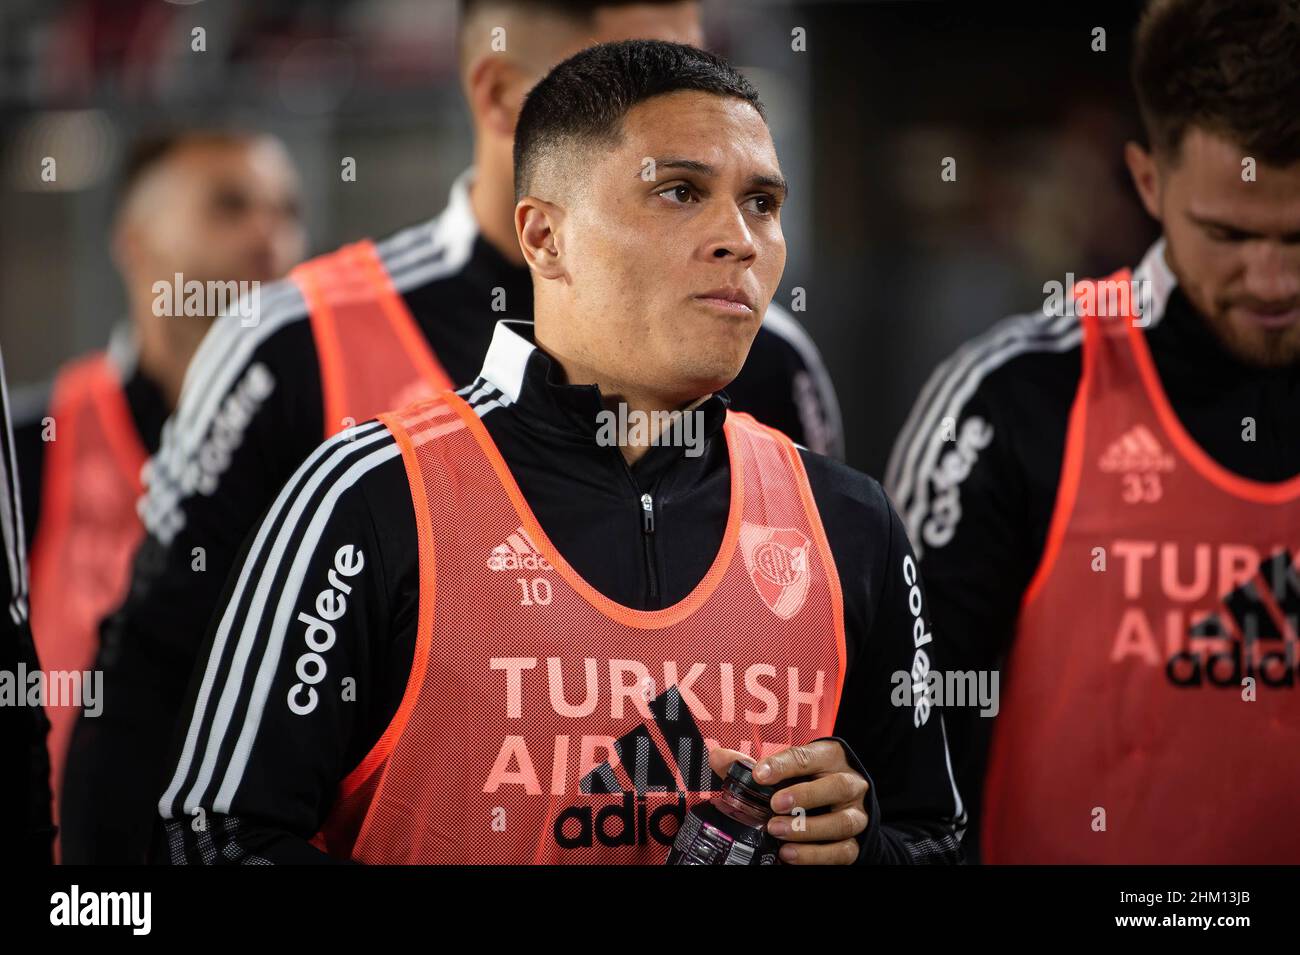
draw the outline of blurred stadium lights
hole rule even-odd
[[[99,110],[69,110],[37,113],[27,117],[13,134],[4,159],[4,177],[6,186],[18,191],[75,191],[95,186],[110,173],[116,160],[118,143],[114,126],[107,115]],[[53,176],[48,181],[42,176],[46,160],[58,157]]]

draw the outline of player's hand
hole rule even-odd
[[[867,781],[848,765],[842,746],[834,740],[820,740],[809,744],[794,746],[768,756],[754,766],[754,779],[764,785],[775,785],[787,779],[810,777],[803,782],[794,783],[774,794],[771,804],[775,814],[768,822],[768,832],[783,843],[779,853],[783,863],[805,865],[854,863],[860,853],[856,837],[867,828],[868,818],[864,802],[868,787]],[[718,748],[709,752],[709,763],[714,772],[725,778],[732,763],[738,759],[753,766],[753,760],[740,751]],[[824,807],[831,807],[824,815],[810,816],[807,812]]]

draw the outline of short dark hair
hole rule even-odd
[[[591,46],[559,64],[528,93],[516,125],[514,147],[515,193],[517,201],[529,192],[541,156],[577,144],[614,143],[620,136],[623,117],[636,105],[650,98],[681,91],[697,91],[746,101],[765,119],[764,109],[755,88],[720,56],[690,46],[655,40],[630,40]]]
[[[1150,145],[1156,151],[1176,160],[1187,129],[1193,125],[1227,138],[1262,162],[1285,166],[1300,159],[1300,0],[1153,0],[1145,9],[1137,27],[1132,76]]]

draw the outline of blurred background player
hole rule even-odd
[[[475,379],[497,319],[531,315],[531,285],[511,226],[513,128],[524,94],[554,63],[596,41],[639,37],[702,43],[698,3],[613,3],[494,0],[464,4],[461,22],[461,77],[474,124],[474,167],[456,180],[445,212],[379,243],[361,242],[303,264],[290,281],[265,290],[254,322],[233,314],[218,324],[196,357],[179,404],[151,469],[142,515],[149,534],[141,548],[127,602],[103,628],[104,714],[79,725],[69,760],[65,829],[70,861],[139,861],[145,854],[168,743],[200,642],[245,537],[287,479],[323,438],[387,409]],[[810,342],[789,317],[772,308],[734,389],[739,407],[821,450],[838,452],[838,413],[828,379]],[[203,547],[205,569],[195,572],[192,553]],[[639,506],[629,487],[626,506]]]
[[[981,719],[973,707],[947,710],[960,787],[977,819],[970,842],[988,862],[1245,863],[1300,861],[1300,838],[1291,820],[1300,798],[1300,712],[1296,644],[1300,597],[1294,561],[1300,549],[1300,111],[1300,4],[1295,0],[1156,0],[1146,8],[1136,36],[1133,78],[1149,145],[1129,144],[1125,156],[1138,194],[1164,234],[1133,272],[1116,273],[1117,301],[1103,287],[1076,315],[1050,310],[1012,317],[963,348],[932,375],[894,449],[885,482],[922,558],[936,629],[954,649],[946,659],[957,671],[988,671],[1007,658],[997,720]]]
[[[275,139],[250,133],[197,129],[140,140],[127,159],[120,184],[111,251],[126,290],[128,316],[114,330],[108,349],[68,362],[41,399],[26,401],[26,419],[16,426],[18,465],[25,488],[26,525],[32,537],[31,619],[39,656],[47,670],[76,671],[88,669],[96,657],[98,621],[121,602],[129,579],[131,558],[144,531],[137,514],[142,465],[157,450],[164,419],[175,407],[186,367],[216,314],[175,314],[177,275],[182,283],[269,282],[284,275],[305,251],[297,178],[285,148]],[[66,750],[77,711],[68,707],[51,707],[49,744],[56,813]]]

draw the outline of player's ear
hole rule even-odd
[[[470,66],[466,81],[466,97],[476,123],[479,127],[500,137],[512,137],[520,108],[528,86],[521,72],[511,60],[500,54],[483,55]]]
[[[532,196],[526,196],[517,203],[515,211],[515,224],[518,241],[529,268],[540,277],[547,279],[563,278],[567,275],[559,233],[563,218],[563,211],[559,206]]]
[[[1159,222],[1161,217],[1160,193],[1161,189],[1160,176],[1156,158],[1149,152],[1136,142],[1130,141],[1125,145],[1124,156],[1137,192],[1148,214]]]

